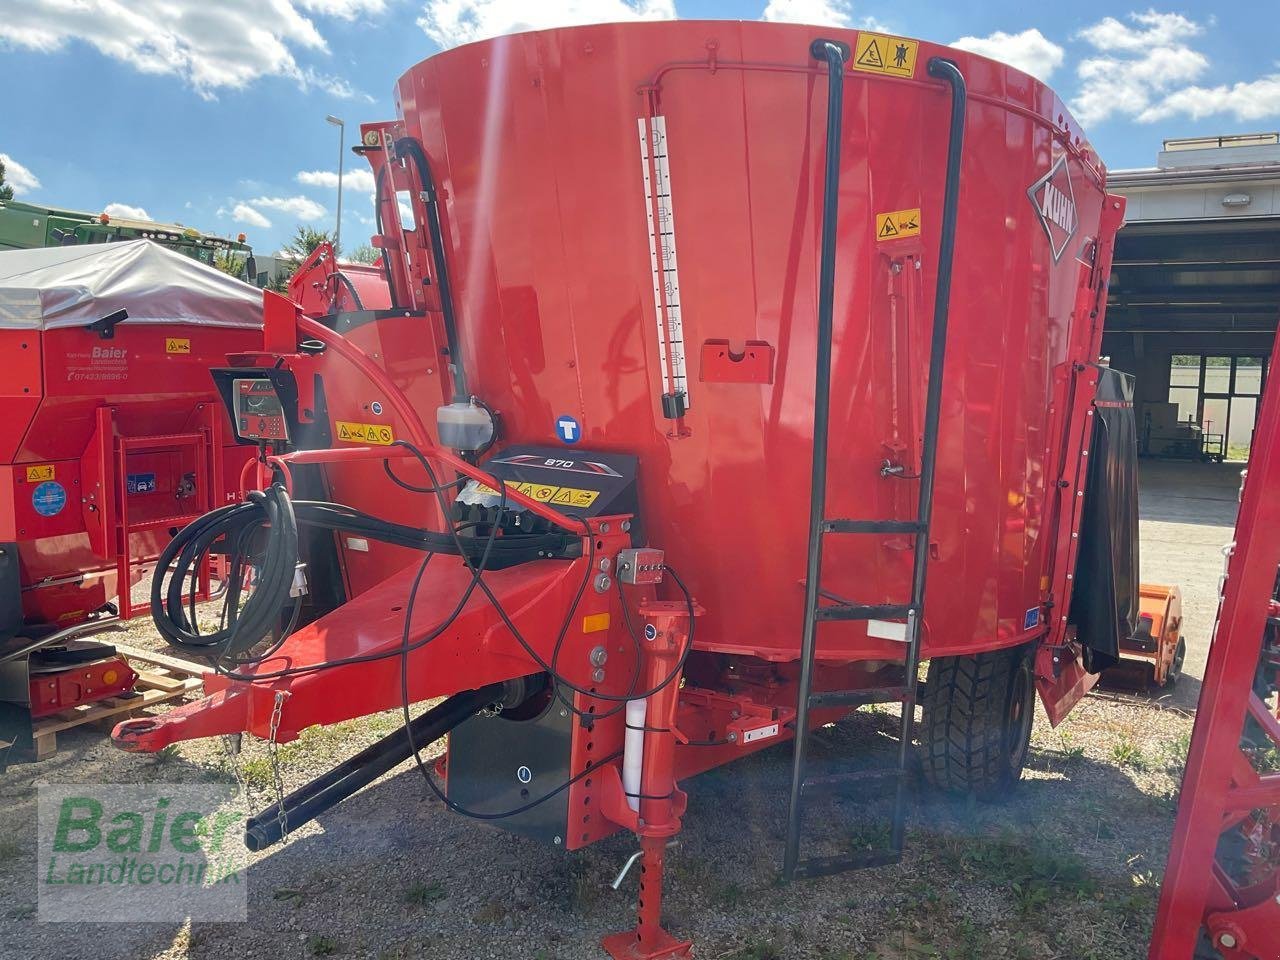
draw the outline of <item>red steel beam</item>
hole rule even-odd
[[[1260,654],[1266,619],[1280,560],[1280,497],[1275,496],[1280,480],[1280,391],[1274,383],[1265,393],[1236,529],[1236,546],[1229,562],[1225,595],[1202,686],[1174,833],[1149,955],[1150,960],[1191,960],[1198,940],[1213,882],[1217,849],[1225,812],[1234,807],[1232,770],[1240,755],[1240,739]]]

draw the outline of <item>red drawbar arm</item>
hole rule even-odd
[[[206,698],[177,708],[159,717],[125,721],[115,727],[112,738],[122,749],[151,753],[177,741],[245,731],[268,738],[278,694],[283,696],[276,739],[282,742],[294,739],[302,729],[315,724],[329,724],[389,709],[401,705],[401,649],[411,586],[418,569],[417,563],[291,635],[272,657],[242,671],[254,682],[211,673],[205,676]],[[455,618],[434,640],[408,653],[409,702],[444,696],[542,670],[509,630],[478,586]],[[586,574],[587,557],[575,560],[539,560],[505,570],[486,572],[483,578],[521,634],[546,661]],[[434,556],[413,602],[410,647],[446,622],[472,579],[471,571],[458,557]],[[583,639],[581,617],[609,611],[609,597],[587,589],[567,633],[566,652]],[[589,684],[590,663],[582,656],[565,656],[557,670],[577,683]],[[281,677],[279,672],[353,658],[368,659]]]

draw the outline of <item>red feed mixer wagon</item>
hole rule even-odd
[[[245,841],[261,849],[411,756],[449,809],[572,851],[623,830],[637,834],[643,855],[637,926],[603,941],[614,958],[682,956],[691,948],[660,925],[664,849],[680,828],[693,775],[789,741],[790,785],[776,794],[786,880],[895,861],[902,851],[911,745],[918,735],[925,777],[939,787],[994,798],[1012,787],[1026,756],[1037,691],[1056,724],[1139,630],[1131,379],[1098,361],[1107,279],[1124,200],[1107,194],[1103,167],[1061,101],[1040,82],[987,59],[904,37],[765,23],[683,22],[593,26],[503,37],[444,52],[408,70],[397,86],[398,120],[363,125],[360,150],[372,164],[391,309],[315,319],[269,296],[263,350],[213,372],[242,442],[259,445],[276,482],[187,526],[161,557],[151,603],[163,635],[215,657],[204,700],[114,729],[122,748],[150,752],[180,740],[241,732],[287,742],[305,728],[401,707],[407,726],[255,816]],[[807,734],[869,703],[901,704],[901,738],[891,761],[814,770]],[[882,849],[832,852],[806,809],[845,791],[888,808]],[[187,618],[188,577],[211,549],[228,553],[233,588],[225,626],[204,633]],[[1172,636],[1174,591],[1159,591],[1161,644]],[[420,748],[449,733],[446,756],[426,763]],[[410,721],[409,704],[446,698]]]
[[[131,602],[130,591],[175,532],[194,518],[238,496],[241,471],[253,453],[237,443],[208,372],[230,354],[262,348],[262,294],[252,287],[145,239],[115,244],[12,251],[0,254],[0,355],[6,375],[0,394],[0,721],[21,743],[31,720],[130,689],[136,676],[110,646],[76,641],[149,609]],[[206,592],[210,584],[201,569],[197,585]]]

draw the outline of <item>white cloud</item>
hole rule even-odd
[[[1280,74],[1272,74],[1253,81],[1210,87],[1191,86],[1175,91],[1142,112],[1137,119],[1143,122],[1162,120],[1177,115],[1183,115],[1195,120],[1214,115],[1230,115],[1242,122],[1280,117]]]
[[[269,228],[273,225],[270,220],[257,210],[245,203],[237,203],[231,212],[231,217],[236,222],[263,229]]]
[[[109,216],[135,220],[152,220],[145,208],[114,202],[106,205],[102,211]]]
[[[12,187],[15,196],[21,196],[41,187],[40,181],[28,168],[5,153],[0,153],[0,161],[5,167],[5,183]]]
[[[1148,111],[1169,93],[1191,83],[1208,69],[1209,61],[1203,54],[1191,48],[1186,41],[1202,32],[1201,25],[1181,15],[1150,11],[1129,14],[1130,25],[1109,16],[1080,32],[1079,37],[1094,47],[1101,55],[1083,60],[1076,69],[1082,84],[1072,108],[1081,121],[1088,124],[1119,114],[1144,120],[1157,118]]]
[[[498,35],[522,31],[601,22],[672,19],[676,17],[674,0],[533,0],[427,0],[416,23],[436,43],[445,48]]]
[[[851,4],[847,0],[770,0],[761,15],[761,19],[766,21],[849,27],[852,22]]]
[[[312,221],[317,220],[325,216],[327,212],[324,206],[304,196],[299,195],[291,197],[270,197],[264,196],[251,199],[247,202],[253,209],[265,208],[281,212],[305,221]]]
[[[351,170],[344,170],[343,177],[344,192],[351,191],[373,195],[375,191],[375,180],[371,170],[358,167]],[[331,171],[300,171],[295,178],[299,184],[336,191],[338,180],[338,173]]]
[[[384,6],[381,0],[129,0],[28,0],[8,4],[0,22],[0,47],[15,46],[50,53],[64,49],[71,41],[81,41],[143,73],[179,76],[201,96],[212,99],[220,89],[241,89],[264,75],[293,79],[301,88],[321,88],[336,96],[355,96],[350,84],[298,63],[297,54],[326,55],[329,48],[314,24],[299,8],[346,18]]]
[[[298,0],[299,6],[310,12],[330,16],[347,21],[352,21],[364,16],[380,14],[386,10],[386,0]]]
[[[1064,49],[1046,38],[1038,29],[1031,28],[1015,34],[997,31],[985,37],[963,36],[949,45],[1008,64],[1043,81],[1047,81],[1064,60]]]
[[[1144,13],[1130,13],[1129,18],[1137,26],[1131,27],[1113,17],[1107,17],[1095,24],[1080,31],[1079,36],[1101,51],[1116,52],[1144,53],[1154,48],[1175,45],[1202,32],[1202,26],[1182,15],[1174,13],[1160,13],[1150,9]]]

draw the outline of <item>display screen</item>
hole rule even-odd
[[[258,441],[288,441],[288,431],[282,404],[270,379],[237,379],[233,381],[234,410],[237,435],[242,439]]]

